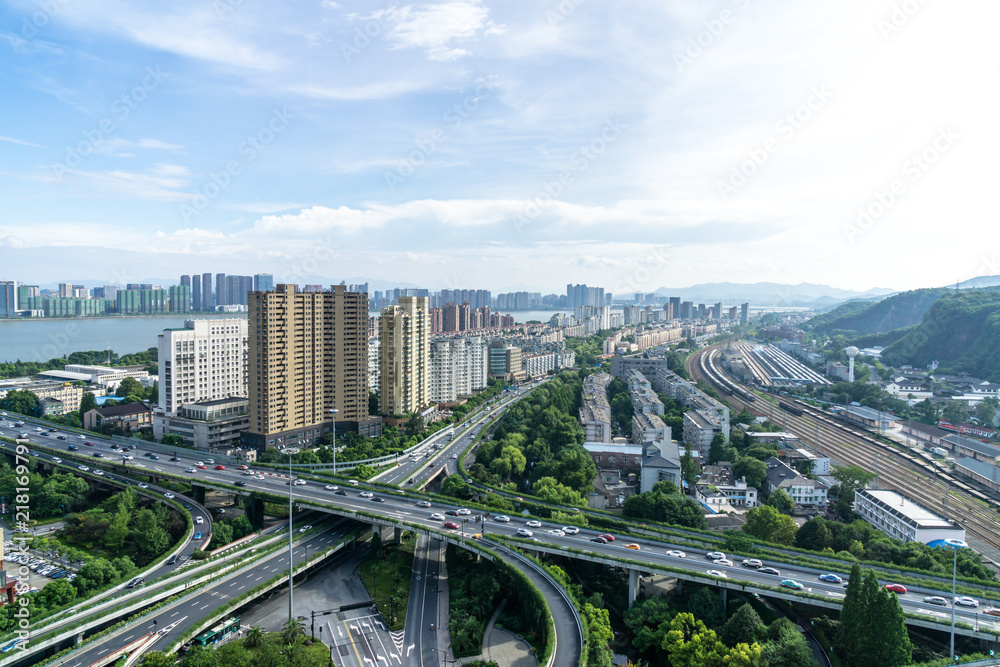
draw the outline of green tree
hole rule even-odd
[[[948,400],[942,412],[942,418],[953,423],[960,423],[966,421],[968,415],[962,402],[955,400]]]
[[[831,476],[839,483],[840,489],[840,493],[839,497],[845,499],[846,502],[853,503],[855,491],[866,487],[874,478],[874,473],[865,470],[859,466],[855,465],[847,466],[835,466],[831,472]]]
[[[795,506],[794,502],[788,494],[783,489],[778,488],[771,493],[766,505],[773,507],[783,514],[790,515]]]
[[[664,480],[655,483],[652,488],[653,493],[660,493],[667,495],[679,494],[680,490],[676,483],[670,480]]]
[[[95,590],[107,585],[117,582],[120,578],[120,574],[107,559],[99,557],[86,563],[78,570],[76,578],[73,583],[77,588],[81,597],[86,595]]]
[[[162,437],[161,444],[169,446],[182,447],[184,446],[184,442],[182,437],[178,434],[168,433]]]
[[[827,521],[821,517],[813,517],[797,530],[794,545],[797,547],[814,551],[821,551],[831,546],[833,538],[833,534],[827,525]]]
[[[697,480],[698,472],[696,463],[694,462],[692,453],[690,449],[685,449],[685,452],[680,461],[682,477],[687,484],[689,488],[693,488]]]
[[[587,624],[588,632],[588,644],[589,652],[588,667],[611,667],[613,655],[611,644],[615,638],[611,627],[609,613],[607,609],[596,607],[587,601],[583,606],[581,612],[582,620]]]
[[[925,399],[915,406],[917,408],[919,421],[929,425],[936,425],[939,417],[938,407],[928,399]]]
[[[740,644],[730,650],[721,642],[714,631],[706,628],[705,624],[689,613],[679,613],[671,620],[661,645],[672,667],[720,667],[727,665],[734,667],[752,667],[759,664],[762,648],[756,644],[752,645]]]
[[[285,622],[281,632],[282,641],[286,644],[294,644],[301,637],[305,635],[305,631],[303,622],[295,617]]]
[[[985,425],[989,427],[994,427],[996,418],[998,403],[998,398],[990,397],[979,402],[976,408],[976,417]]]
[[[912,647],[905,625],[905,618],[896,596],[881,585],[874,570],[866,570],[862,576],[860,565],[854,564],[840,615],[836,646],[843,664],[849,664],[861,667],[894,667],[909,664],[912,657]]]
[[[176,662],[176,657],[172,655],[168,655],[159,651],[153,651],[143,655],[140,664],[141,667],[172,667]]]
[[[442,484],[440,494],[460,499],[471,499],[473,495],[473,490],[459,475],[451,475],[446,478]]]
[[[118,571],[120,578],[125,579],[129,578],[135,574],[138,568],[128,555],[123,555],[113,559],[111,562],[113,567]]]
[[[560,483],[554,477],[543,477],[536,482],[532,487],[532,494],[550,503],[557,504],[579,506],[584,506],[586,502],[581,494],[577,491]]]
[[[746,456],[738,456],[733,468],[735,477],[745,479],[748,486],[761,490],[766,478],[766,466],[762,461],[752,457]]]
[[[121,382],[116,390],[115,395],[119,397],[127,397],[131,395],[141,397],[144,393],[144,388],[138,380],[130,377],[126,377]]]
[[[753,644],[762,640],[766,634],[767,628],[754,608],[749,604],[742,604],[723,626],[719,633],[719,637],[727,646],[734,646],[739,643]]]
[[[148,509],[142,509],[137,513],[133,531],[133,538],[145,562],[149,562],[164,551],[170,544],[169,536],[159,523],[154,512]]]
[[[782,544],[789,545],[793,542],[797,528],[793,519],[789,516],[782,514],[772,506],[764,505],[749,510],[746,514],[747,520],[742,529],[746,533],[760,540]]]
[[[208,550],[213,550],[228,544],[233,541],[233,530],[231,525],[226,522],[217,522],[213,525],[212,534],[212,538]]]
[[[87,391],[82,394],[79,412],[80,416],[84,415],[89,411],[98,407],[97,402],[92,392]]]
[[[704,586],[688,597],[686,608],[696,618],[704,622],[707,627],[715,628],[720,626],[725,622],[726,617],[720,596],[714,587]]]
[[[725,461],[734,462],[737,455],[736,449],[727,442],[725,436],[721,433],[716,433],[711,443],[709,453],[709,464],[714,464],[721,461]]]
[[[252,626],[247,630],[246,635],[245,642],[248,647],[254,648],[258,647],[263,643],[265,635],[262,629],[258,626]]]
[[[39,417],[39,400],[37,395],[32,392],[25,390],[11,390],[2,398],[0,398],[0,410],[18,413],[19,414]]]
[[[769,640],[762,645],[761,667],[818,667],[803,633],[790,621],[786,618],[780,618],[775,620],[767,630]]]
[[[125,540],[129,534],[129,524],[131,520],[131,513],[123,507],[115,515],[104,534],[102,541],[105,548],[112,552],[119,550],[124,544]]]

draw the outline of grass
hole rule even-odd
[[[400,545],[382,543],[380,556],[370,555],[363,560],[359,569],[362,580],[374,599],[390,630],[400,630],[404,627],[411,582],[416,536],[413,532],[404,531]],[[390,599],[391,595],[394,599],[394,603]]]

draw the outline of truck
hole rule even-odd
[[[933,454],[942,457],[946,457],[948,453],[944,448],[938,447],[932,447],[929,451]]]

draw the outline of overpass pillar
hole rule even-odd
[[[632,607],[637,598],[639,589],[639,571],[633,568],[628,570],[629,575],[627,600],[629,609]]]
[[[191,496],[200,504],[204,505],[205,501],[205,487],[196,485],[192,485],[191,492]]]
[[[720,588],[720,594],[723,611],[724,616],[728,617],[727,611],[728,607],[727,605],[728,599],[728,588]]]
[[[263,529],[264,523],[264,504],[263,500],[252,495],[245,500],[244,505],[246,515],[252,526],[255,530],[259,530]]]
[[[393,543],[396,545],[400,545],[401,541],[402,529],[398,527],[393,528]]]
[[[80,633],[74,637],[74,645],[78,644],[82,642],[84,638],[84,633],[82,632]]]

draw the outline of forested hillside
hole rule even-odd
[[[813,318],[805,326],[815,333],[826,335],[851,334],[864,335],[883,333],[918,324],[934,302],[950,291],[945,288],[934,288],[904,292],[876,302],[866,301],[852,301],[839,306],[831,311]]]

